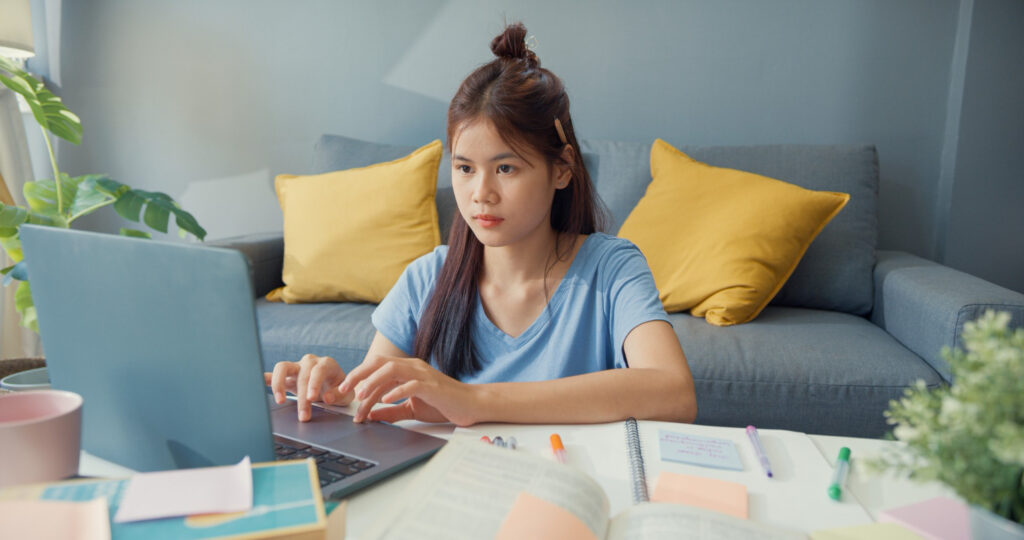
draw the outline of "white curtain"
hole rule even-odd
[[[32,165],[29,153],[23,117],[19,109],[15,93],[0,84],[0,172],[16,204],[25,205],[22,189],[23,185],[33,177]],[[42,354],[40,340],[34,332],[19,326],[20,317],[15,308],[14,293],[18,282],[14,281],[9,286],[0,288],[0,358],[9,358],[39,356]],[[6,267],[12,264],[5,253],[1,253],[2,267]]]

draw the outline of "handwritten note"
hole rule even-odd
[[[247,456],[237,465],[142,473],[134,475],[126,488],[114,521],[118,523],[190,515],[249,511],[253,506],[252,472],[250,460]]]
[[[707,467],[740,471],[744,469],[737,450],[732,441],[725,439],[680,433],[664,430],[659,430],[659,445],[662,460],[672,461]]]

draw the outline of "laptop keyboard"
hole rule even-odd
[[[321,488],[359,473],[375,466],[375,464],[344,454],[327,450],[275,435],[274,440],[274,447],[277,460],[303,459],[310,457],[315,458]]]

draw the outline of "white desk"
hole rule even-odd
[[[920,483],[888,473],[875,473],[857,464],[869,457],[878,456],[884,451],[900,447],[901,443],[886,440],[816,435],[809,435],[813,442],[830,462],[834,462],[842,446],[851,448],[851,470],[847,483],[847,488],[859,501],[872,518],[877,519],[879,511],[914,503],[942,495],[957,499],[961,498],[946,486],[937,482]]]
[[[939,495],[955,496],[950,490],[939,484],[920,484],[888,474],[875,474],[857,463],[899,444],[890,441],[845,437],[810,435],[810,439],[830,464],[835,460],[840,447],[845,446],[851,448],[851,470],[846,492],[856,500],[847,500],[847,504],[859,503],[872,519],[876,519],[879,511],[924,500]],[[375,521],[380,509],[399,497],[422,465],[418,465],[360,491],[348,498],[346,525],[348,539],[357,539]],[[548,433],[557,431],[566,439],[573,438],[573,430],[585,430],[588,426],[526,426],[495,424],[473,426],[470,431],[517,436],[518,440],[535,439],[538,432]],[[83,452],[79,474],[94,476],[128,476],[132,470],[107,462]],[[425,424],[416,422],[402,422],[404,427],[447,438],[453,433],[454,427],[450,425]],[[614,515],[624,504],[629,504],[624,486],[607,487],[608,478],[598,480],[609,494]],[[656,459],[656,449],[645,448],[648,460]],[[820,496],[825,497],[825,484],[828,480],[824,478]],[[678,430],[685,431],[688,427],[681,423]]]

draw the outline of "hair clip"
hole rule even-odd
[[[567,138],[564,131],[561,123],[559,119],[555,117],[554,123],[556,130],[560,139],[563,144],[568,144]]]
[[[526,48],[532,51],[535,51],[537,47],[537,40],[535,35],[530,35],[524,39],[524,41]]]

